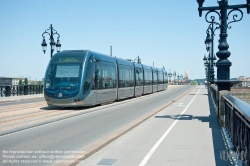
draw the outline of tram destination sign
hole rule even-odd
[[[83,57],[79,57],[73,56],[75,57],[57,57],[54,62],[57,63],[71,63],[82,62],[83,61]]]

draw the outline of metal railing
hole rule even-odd
[[[42,94],[43,92],[43,85],[8,85],[4,86],[0,86],[0,96],[3,97],[16,96],[27,95],[38,94]]]
[[[225,100],[224,104],[225,112],[225,127],[229,133],[234,150],[234,152],[238,152],[238,154],[242,154],[237,158],[240,160],[244,161],[246,166],[250,166],[250,137],[250,104],[246,103],[235,97],[231,95],[224,95],[223,97]]]
[[[231,153],[238,154],[233,156],[234,160],[239,161],[241,161],[242,165],[246,166],[250,166],[250,104],[247,103],[231,95],[230,91],[219,91],[218,93],[218,89],[216,85],[212,84],[208,85],[209,89],[219,122],[222,128],[222,129],[226,131],[226,135],[228,135],[231,143],[230,147],[232,147],[231,152]]]
[[[215,106],[217,115],[218,115],[218,110],[219,112],[218,107],[219,100],[217,99],[219,99],[218,95],[219,97],[218,88],[218,87],[213,84],[212,84],[209,86],[212,99],[214,106]]]

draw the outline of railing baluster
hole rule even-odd
[[[0,97],[17,96],[23,95],[42,94],[43,92],[43,85],[4,85],[0,86]]]

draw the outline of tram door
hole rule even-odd
[[[102,71],[101,64],[96,64],[96,68],[95,79],[96,93],[97,91],[96,95],[96,99],[97,103],[101,103],[102,101]]]

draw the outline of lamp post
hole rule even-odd
[[[208,81],[207,82],[208,79],[208,70],[209,69],[205,68],[205,74],[207,83]]]
[[[52,59],[53,52],[55,49],[56,46],[57,48],[57,52],[60,52],[61,45],[60,43],[60,39],[59,41],[60,36],[54,28],[53,30],[52,23],[49,28],[50,29],[44,30],[46,31],[42,34],[43,40],[41,46],[42,44],[42,48],[45,55],[45,53],[47,48],[47,44],[46,43],[44,34],[48,34],[50,36],[50,40],[49,38],[50,41],[51,51],[51,57]],[[57,43],[55,43],[54,38],[53,36],[55,35],[59,36],[57,38]],[[49,32],[50,30],[50,34]]]
[[[166,72],[164,65],[163,67],[164,78],[164,83],[166,83],[168,83],[168,79],[166,80],[165,77],[167,78],[168,76],[167,70]],[[165,80],[167,81],[165,82],[165,81]]]
[[[214,40],[215,32],[218,28],[219,30],[219,23],[215,22],[215,17],[213,16],[211,16],[211,23],[209,25],[207,30],[206,31],[207,34],[205,42],[206,46],[206,49],[209,53],[208,59],[209,63],[208,69],[209,73],[209,80],[212,85],[214,82],[214,75],[215,77],[214,73],[213,60],[215,55],[214,54]],[[214,25],[217,25],[217,27],[214,27]],[[210,37],[210,33],[211,31],[211,35]]]
[[[208,79],[208,58],[207,60],[206,56],[205,54],[203,59],[205,68],[206,81],[208,81],[209,77]]]
[[[207,28],[206,34],[207,32],[207,35],[205,41],[206,49],[208,53],[209,51],[208,57],[206,59],[207,64],[208,63],[206,67],[207,67],[208,80],[206,80],[210,82],[211,80],[211,76],[210,78],[211,73],[210,58],[211,60],[210,56],[211,57],[209,50],[210,52],[211,48],[212,43],[211,45],[212,38],[211,38],[209,30]]]
[[[199,15],[201,18],[202,14],[202,11],[208,11],[205,16],[205,18],[208,23],[212,23],[213,21],[212,17],[211,16],[212,21],[208,20],[208,14],[213,13],[218,15],[220,20],[220,24],[218,24],[220,29],[220,40],[219,47],[218,45],[219,50],[216,54],[219,59],[216,64],[217,70],[217,80],[214,82],[216,83],[218,87],[218,91],[223,90],[229,90],[230,92],[230,86],[232,82],[231,80],[230,82],[230,67],[232,64],[228,59],[231,53],[228,50],[229,46],[227,42],[227,29],[229,29],[232,27],[229,24],[240,21],[243,17],[243,12],[239,9],[242,8],[246,8],[249,15],[250,11],[250,0],[247,0],[246,4],[234,5],[228,5],[228,0],[217,0],[219,6],[207,7],[203,7],[203,4],[205,0],[197,0],[198,6]],[[238,20],[237,17],[239,15],[235,14],[233,16],[233,21],[229,22],[230,23],[227,22],[228,18],[232,12],[236,12],[235,11],[240,12],[241,16]],[[227,10],[231,10],[228,13]]]
[[[179,72],[177,76],[178,80],[178,86],[179,84],[179,79],[180,77]]]
[[[171,80],[172,74],[170,68],[169,71],[168,75],[170,84],[171,84]]]
[[[138,62],[136,63],[141,64],[141,59],[139,58],[139,54],[138,57],[134,59],[134,63],[136,59],[137,61]]]
[[[183,77],[182,73],[180,77],[181,79],[181,86],[183,83]]]
[[[174,70],[173,74],[174,80],[174,84],[175,82],[176,72]]]

